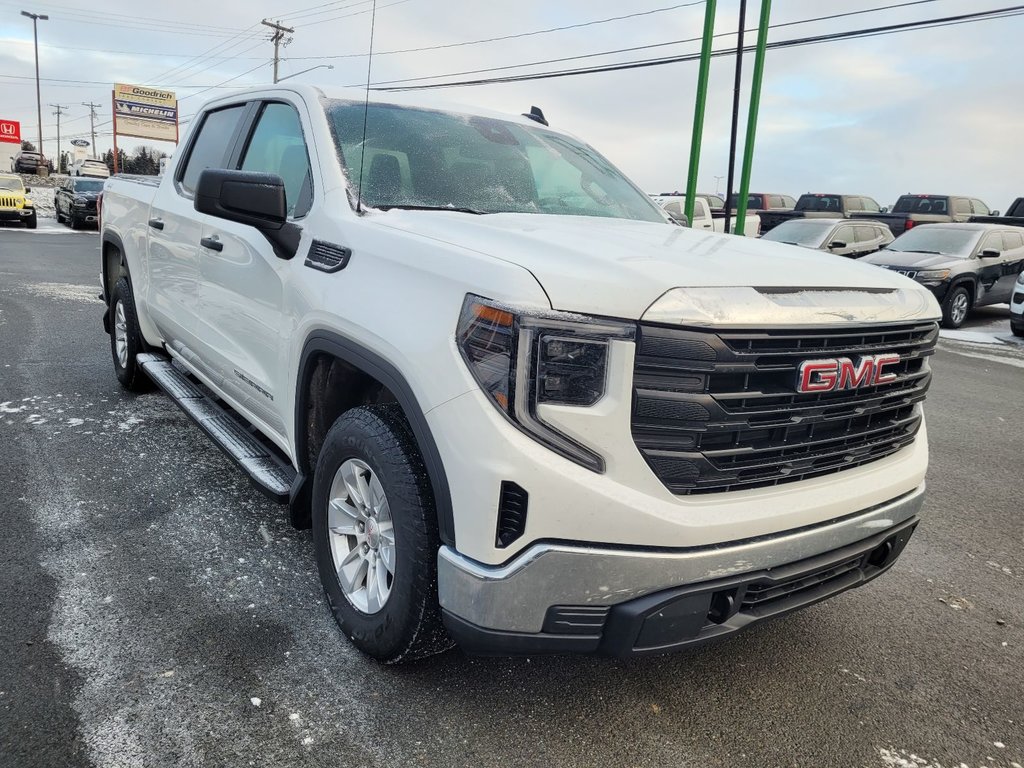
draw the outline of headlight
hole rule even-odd
[[[950,269],[943,269],[941,270],[926,270],[918,271],[916,277],[917,279],[922,281],[935,280],[944,280],[950,276]]]
[[[1024,285],[1024,272],[1021,272],[1018,276],[1018,277],[1016,282],[1019,284]]]
[[[611,340],[635,338],[635,325],[557,312],[534,314],[515,310],[469,294],[464,304],[457,332],[458,346],[472,374],[497,409],[516,426],[555,452],[595,472],[604,472],[604,461],[599,455],[545,423],[538,411],[538,405],[589,407],[600,401],[606,390],[608,351]]]
[[[73,204],[77,206],[82,206],[86,205],[87,201],[85,197],[74,197]]]

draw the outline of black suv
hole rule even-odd
[[[11,159],[11,171],[15,173],[32,174],[37,174],[40,167],[45,166],[46,162],[40,152],[33,151],[21,151]]]
[[[985,223],[938,223],[911,229],[898,237],[884,249],[861,260],[899,272],[929,288],[942,305],[944,328],[959,328],[973,307],[1010,302],[1017,278],[1024,268],[1024,229]]]
[[[79,177],[68,177],[61,180],[56,189],[54,199],[57,222],[65,222],[75,230],[84,225],[97,223],[97,199],[103,188],[104,181],[100,179],[94,179]]]

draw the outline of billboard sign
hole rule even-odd
[[[0,142],[11,143],[21,144],[20,124],[18,121],[4,120],[0,120]]]
[[[116,83],[113,94],[114,128],[117,135],[146,139],[162,140],[174,142],[178,141],[178,107],[175,93],[167,90]]]

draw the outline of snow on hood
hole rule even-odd
[[[905,291],[930,293],[906,278],[874,265],[789,245],[689,229],[673,225],[608,218],[509,213],[481,215],[441,212],[393,210],[373,216],[378,224],[476,251],[526,268],[536,277],[550,298],[553,309],[639,320],[656,300],[675,287],[736,287]]]

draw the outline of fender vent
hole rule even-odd
[[[508,481],[502,481],[498,509],[498,520],[496,542],[497,548],[505,548],[523,535],[525,529],[528,503],[528,493],[516,483]]]
[[[304,265],[311,268],[328,273],[333,273],[344,269],[347,265],[351,256],[351,250],[346,248],[321,241],[314,240],[311,246]]]

